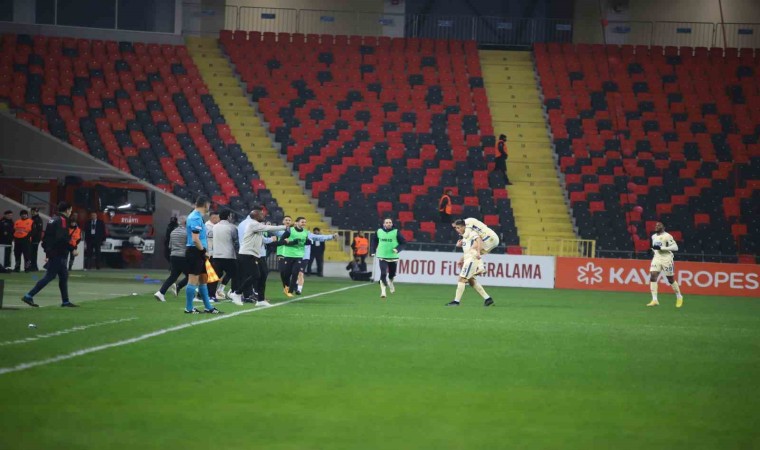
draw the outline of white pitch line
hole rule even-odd
[[[365,286],[371,285],[371,283],[346,287],[334,290],[297,298],[265,307],[243,310],[227,314],[217,316],[206,320],[190,322],[173,327],[161,329],[132,338],[116,342],[83,349],[73,352],[56,356],[51,358],[19,364],[15,366],[0,368],[0,375],[8,374],[25,370],[40,366],[52,364],[108,349],[127,345],[139,342],[155,337],[192,327],[206,324],[221,320],[225,320],[239,315],[261,311],[289,304],[295,302]]]
[[[40,334],[35,336],[17,340],[0,342],[0,347],[31,342],[43,339],[62,335],[84,330],[95,327],[137,320],[137,317],[131,317],[127,318],[101,322],[69,328],[54,332],[44,334]]]

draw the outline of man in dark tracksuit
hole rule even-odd
[[[31,237],[30,260],[30,271],[34,272],[39,270],[37,262],[39,246],[42,240],[43,231],[45,226],[42,219],[39,215],[38,208],[34,207],[31,210],[31,218],[33,222]]]
[[[62,301],[62,307],[74,307],[78,306],[70,302],[68,294],[68,275],[67,264],[70,251],[76,256],[77,252],[76,248],[72,249],[70,245],[69,218],[73,208],[66,202],[59,202],[58,207],[58,214],[49,221],[46,227],[42,245],[48,259],[46,273],[29,292],[22,297],[22,301],[30,306],[35,307],[40,306],[33,302],[33,297],[45,287],[49,282],[58,277]]]
[[[500,172],[504,174],[504,178],[507,185],[512,185],[507,174],[507,165],[508,153],[506,145],[507,136],[503,134],[501,134],[497,143],[495,163],[496,171]]]
[[[11,269],[11,263],[12,248],[14,229],[13,212],[9,210],[5,211],[2,219],[0,219],[0,245],[4,252],[4,265],[6,269]]]

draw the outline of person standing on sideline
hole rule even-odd
[[[270,232],[285,231],[286,225],[275,226],[263,224],[264,216],[263,207],[258,206],[251,211],[247,226],[241,241],[238,259],[239,274],[236,281],[233,280],[234,287],[230,295],[231,302],[239,306],[244,304],[243,293],[256,289],[258,295],[256,306],[271,306],[265,297],[265,282],[267,274],[265,242],[270,239],[265,237],[265,233]],[[260,282],[263,278],[264,283]]]
[[[289,285],[289,274],[286,274],[285,259],[284,252],[284,248],[281,242],[282,237],[285,233],[285,231],[279,231],[274,234],[278,240],[276,244],[276,253],[278,265],[278,270],[280,273],[282,285],[285,290]],[[292,217],[286,215],[283,219],[283,225],[287,228],[284,230],[288,230],[292,225]]]
[[[337,233],[332,235],[325,235],[309,233],[305,248],[304,249],[304,254],[301,268],[298,277],[296,294],[301,296],[304,284],[304,273],[311,260],[311,251],[315,243],[323,243],[326,241],[335,239],[338,237]]]
[[[70,217],[69,226],[69,230],[72,248],[75,250],[79,247],[78,246],[81,241],[81,230],[77,222],[78,216],[77,212],[73,212]],[[72,270],[75,258],[78,254],[78,250],[76,253],[72,250],[69,260],[68,265],[68,270],[71,271]]]
[[[186,290],[186,307],[184,313],[189,314],[201,314],[199,310],[193,307],[193,301],[198,291],[206,309],[202,313],[215,314],[223,313],[211,305],[207,283],[206,262],[208,258],[208,242],[206,232],[207,228],[203,221],[203,215],[207,213],[211,202],[205,196],[199,196],[195,203],[195,209],[188,217],[186,225],[187,238],[185,254],[189,281]]]
[[[30,250],[31,234],[33,225],[33,221],[29,218],[26,210],[20,210],[20,219],[14,223],[14,251],[15,263],[14,272],[20,272],[22,255],[24,260],[24,271],[28,273],[31,264],[30,257]]]
[[[214,212],[209,213],[209,219],[205,222],[206,232],[207,232],[208,248],[207,247],[209,257],[213,258],[213,227],[220,221],[220,217],[218,212],[214,211]]]
[[[451,197],[450,197],[453,193],[452,189],[447,189],[441,197],[439,201],[438,208],[440,216],[440,222],[448,224],[451,223],[452,206]]]
[[[466,227],[463,220],[458,220],[455,228],[460,238],[455,246],[463,248],[463,255],[460,261],[462,268],[459,275],[454,299],[445,306],[459,306],[467,284],[474,288],[481,296],[484,300],[484,306],[487,307],[493,305],[493,301],[476,279],[477,276],[485,272],[484,264],[482,257],[485,247],[484,241],[476,227]]]
[[[170,274],[161,287],[153,296],[159,301],[165,302],[165,294],[171,287],[176,297],[179,290],[187,284],[188,278],[185,255],[186,253],[187,234],[186,227],[187,216],[180,216],[177,222],[178,226],[171,232],[169,241],[170,249]],[[180,275],[185,274],[184,280],[180,281],[179,285],[175,284]]]
[[[85,270],[92,269],[94,260],[94,265],[97,270],[100,270],[101,246],[105,238],[105,226],[103,222],[97,219],[97,212],[90,212],[90,218],[85,226]]]
[[[0,244],[3,248],[4,254],[4,265],[6,269],[11,269],[11,263],[12,247],[13,241],[14,229],[13,212],[10,210],[5,211],[2,219],[0,219]]]
[[[38,207],[33,207],[31,210],[31,219],[33,223],[32,227],[30,247],[30,272],[35,272],[39,270],[37,262],[38,256],[38,252],[42,237],[44,226],[42,219],[39,215]]]
[[[231,223],[229,219],[231,214],[229,210],[224,210],[219,215],[220,220],[213,226],[213,232],[215,244],[213,250],[213,266],[216,273],[220,280],[209,285],[210,291],[214,293],[217,300],[221,300],[225,298],[225,287],[237,274],[237,250],[239,245],[238,240],[237,227]]]
[[[396,273],[399,258],[398,254],[406,243],[405,239],[398,229],[394,228],[392,219],[386,218],[383,223],[383,227],[378,229],[372,241],[372,245],[371,256],[379,258],[381,298],[386,298],[386,287],[389,288],[391,294],[395,292],[395,287],[393,283]]]
[[[323,270],[324,260],[325,246],[323,242],[315,241],[311,246],[310,252],[310,257],[306,271],[306,275],[310,275],[314,273],[312,270],[312,266],[315,260],[317,264],[317,270],[316,275],[323,278]],[[319,228],[314,228],[313,232],[318,235],[322,232]]]
[[[170,257],[171,251],[170,244],[171,234],[173,230],[179,226],[177,217],[173,216],[169,220],[165,233],[164,244],[164,255],[167,261],[170,262]]]
[[[359,257],[362,263],[366,263],[366,258],[369,252],[369,241],[366,237],[361,231],[357,231],[357,233],[351,245],[354,253],[354,258]]]
[[[507,167],[508,151],[506,143],[507,138],[505,134],[501,134],[497,143],[496,151],[495,166],[496,171],[503,173],[506,185],[513,185],[509,180],[507,173]]]
[[[68,293],[68,278],[67,261],[71,250],[76,255],[77,250],[70,247],[69,218],[73,207],[66,202],[60,202],[57,209],[58,214],[48,222],[43,236],[42,245],[48,260],[45,274],[28,293],[23,296],[21,300],[30,306],[35,307],[40,306],[34,303],[33,297],[45,287],[49,282],[58,277],[62,301],[61,307],[78,307],[70,301]]]

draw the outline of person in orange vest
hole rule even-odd
[[[72,270],[74,261],[77,255],[76,251],[81,240],[81,230],[77,222],[78,216],[77,212],[72,212],[71,217],[70,215],[69,232],[70,239],[69,244],[71,249],[69,254],[68,269],[70,271]]]
[[[362,264],[365,264],[366,258],[368,254],[369,250],[369,241],[363,233],[357,232],[353,242],[352,241],[351,247],[353,250],[355,258],[360,258]]]
[[[495,167],[496,171],[503,173],[506,185],[513,185],[509,180],[507,173],[507,166],[508,152],[506,142],[507,138],[505,134],[501,134],[497,143],[496,150]]]
[[[14,249],[15,265],[14,272],[20,272],[21,262],[22,255],[24,260],[24,271],[28,272],[31,264],[30,257],[30,249],[31,235],[33,223],[32,219],[30,219],[26,210],[22,210],[20,213],[20,219],[14,223]]]
[[[439,201],[438,209],[440,214],[440,222],[442,223],[451,224],[452,204],[451,197],[450,197],[453,193],[452,189],[447,189],[442,196]]]

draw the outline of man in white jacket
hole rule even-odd
[[[235,279],[237,272],[237,257],[238,239],[237,228],[229,221],[231,213],[228,209],[219,214],[219,221],[213,227],[214,244],[212,254],[213,258],[212,263],[214,270],[220,279],[214,286],[209,286],[209,290],[215,293],[217,301],[225,298],[225,287],[230,281]]]
[[[247,226],[241,242],[238,258],[238,280],[235,284],[234,292],[230,292],[230,298],[235,305],[243,305],[242,294],[256,285],[262,274],[262,266],[266,266],[265,255],[261,252],[264,245],[265,233],[286,230],[285,225],[275,226],[263,224],[264,216],[263,207],[257,206],[250,214],[251,221]],[[258,292],[257,306],[271,306],[266,300],[264,292]]]

